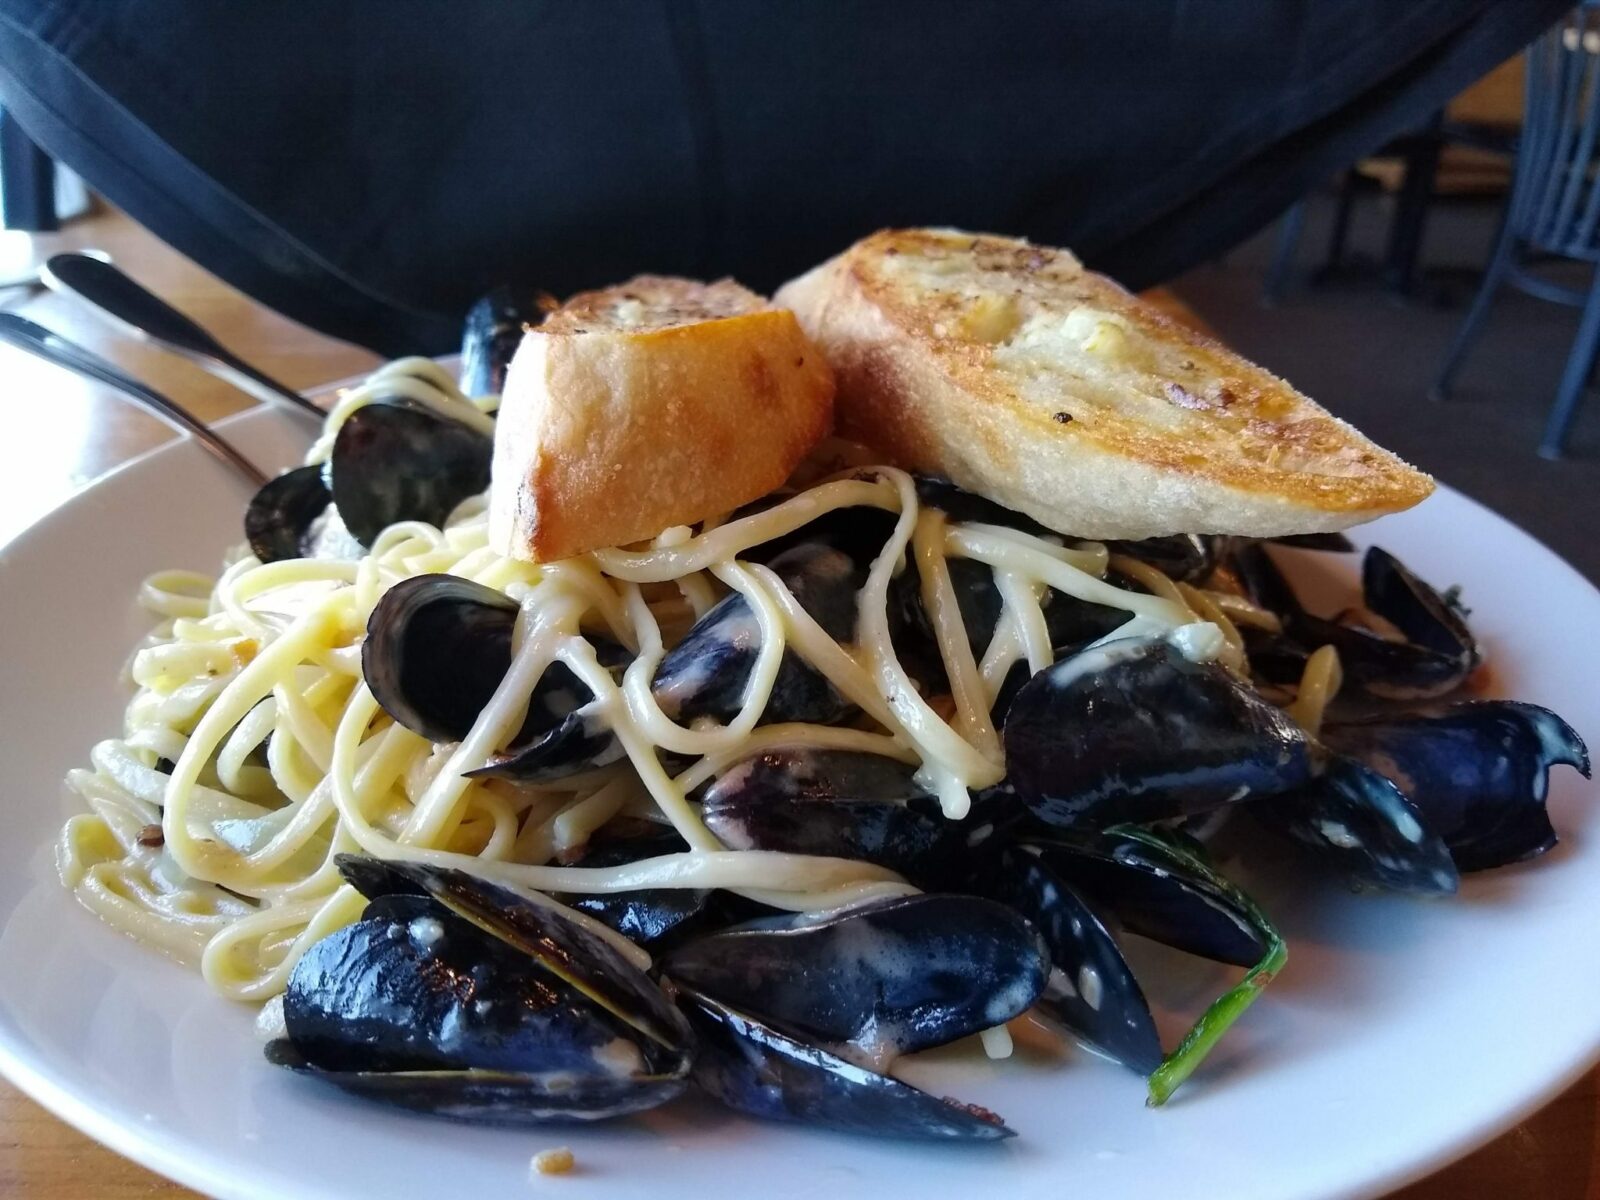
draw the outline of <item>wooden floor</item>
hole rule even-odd
[[[110,466],[171,436],[163,426],[99,388],[77,382],[9,347],[0,346],[0,422],[13,432],[0,476],[0,544]],[[9,278],[58,249],[96,246],[110,251],[125,269],[217,333],[228,345],[293,386],[308,386],[362,371],[375,363],[372,355],[307,331],[245,299],[117,214],[102,214],[49,237],[0,234],[0,278]],[[1397,1195],[1404,1200],[1600,1200],[1600,1178],[1596,1174],[1597,1082],[1592,1073],[1559,1099],[1484,1150]],[[4,1083],[0,1083],[0,1197],[4,1200],[165,1200],[192,1195],[105,1150],[58,1121]],[[13,296],[7,306],[99,350],[210,419],[246,406],[250,401],[184,362],[132,343],[83,310],[51,295]],[[1532,980],[1508,1000],[1523,1006],[1532,1022],[1546,1001]],[[1459,1052],[1472,1055],[1478,1049],[1466,1039]]]

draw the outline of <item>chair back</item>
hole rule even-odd
[[[1508,217],[1514,237],[1538,251],[1600,262],[1600,0],[1586,0],[1528,48],[1524,123]]]

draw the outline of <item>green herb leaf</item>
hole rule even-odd
[[[1268,947],[1264,956],[1239,984],[1219,997],[1200,1017],[1178,1045],[1148,1079],[1148,1105],[1160,1107],[1199,1066],[1230,1027],[1245,1012],[1288,961],[1287,947],[1273,924],[1251,898],[1211,866],[1198,843],[1183,835],[1132,825],[1120,825],[1106,831],[1140,843],[1156,858],[1166,860],[1179,869],[1201,876],[1224,893],[1246,913]]]

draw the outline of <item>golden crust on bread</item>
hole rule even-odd
[[[511,363],[497,421],[489,520],[491,545],[500,553],[537,562],[634,542],[736,508],[777,488],[830,428],[834,387],[831,371],[791,314],[727,279],[712,284],[644,275],[617,287],[577,295],[526,334]]]
[[[908,468],[944,475],[1067,534],[1130,538],[1185,532],[1268,536],[1340,529],[1412,506],[1432,492],[1432,481],[1268,373],[1083,267],[1071,253],[1012,239],[947,230],[888,230],[872,235],[779,291],[775,301],[791,307],[832,364],[839,384],[836,413],[839,431]]]

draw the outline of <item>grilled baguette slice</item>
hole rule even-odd
[[[575,296],[525,335],[510,364],[497,423],[489,522],[491,544],[502,554],[544,562],[636,541],[734,509],[775,489],[831,427],[834,378],[794,317],[729,279],[710,284],[642,275],[616,287]]]
[[[880,231],[779,290],[775,301],[793,309],[834,368],[839,387],[835,415],[840,432],[907,468],[936,473],[1066,533],[1092,537],[1136,538],[1186,532],[1268,536],[1342,529],[1414,505],[1432,492],[1432,481],[1271,375],[1086,269],[1071,253],[1016,240],[949,230]]]

